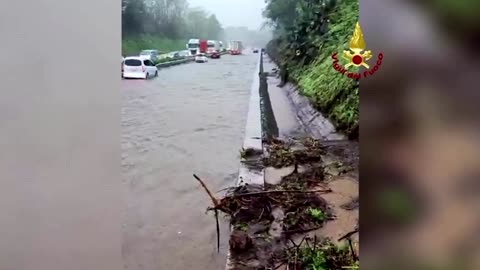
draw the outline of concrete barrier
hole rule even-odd
[[[257,66],[253,75],[254,76],[251,88],[249,106],[246,124],[245,135],[243,145],[243,151],[248,150],[253,154],[249,156],[248,160],[244,160],[240,163],[239,174],[236,186],[239,186],[249,184],[264,185],[264,169],[250,164],[255,164],[260,161],[263,157],[262,128],[261,112],[260,93],[261,58],[261,54],[259,55]],[[230,249],[227,254],[226,270],[232,270],[234,266],[232,265]]]
[[[172,66],[187,63],[195,61],[193,56],[183,59],[166,62],[156,64],[157,68],[163,68]],[[219,53],[222,55],[228,54],[228,51],[227,51]],[[166,56],[167,56],[171,53],[166,53],[168,54],[163,54]],[[161,58],[162,59],[166,57]]]
[[[163,68],[172,66],[187,63],[195,61],[193,56],[185,59],[171,61],[162,63],[156,64],[157,68]],[[229,54],[228,53],[228,52],[222,52],[221,55]]]
[[[178,60],[171,61],[157,64],[156,65],[157,68],[162,68],[177,65],[186,63],[191,62],[195,59],[192,57],[189,58]]]
[[[259,57],[257,66],[254,75],[253,81],[250,92],[250,96],[249,107],[246,124],[245,134],[243,146],[244,149],[251,149],[261,151],[262,149],[262,134],[261,117],[260,98],[260,94],[259,90],[260,86],[260,79],[259,75],[261,67],[261,60]]]
[[[239,177],[236,185],[251,184],[257,184],[264,185],[263,168],[256,168],[251,165],[255,161],[263,157],[263,146],[262,139],[263,135],[262,126],[262,119],[260,89],[261,55],[258,60],[258,63],[253,76],[254,76],[250,92],[249,109],[248,111],[243,146],[243,150],[252,153],[247,160],[240,163]]]

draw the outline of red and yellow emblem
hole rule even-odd
[[[363,76],[364,78],[370,75],[372,75],[378,70],[382,63],[383,57],[383,53],[379,53],[376,61],[372,69],[366,62],[372,58],[372,52],[369,50],[365,50],[366,47],[361,28],[359,23],[357,22],[352,36],[349,43],[349,50],[344,50],[342,57],[349,62],[343,66],[339,62],[336,52],[332,54],[332,65],[335,70],[340,73],[350,78],[358,80]],[[362,66],[366,68],[362,73],[358,72],[352,71],[347,72],[348,68],[352,66],[358,67]]]
[[[357,22],[352,36],[349,43],[349,50],[343,50],[343,58],[350,62],[345,65],[346,70],[352,65],[357,67],[362,66],[368,69],[369,65],[366,62],[373,56],[370,50],[364,51],[366,47],[361,28],[359,23]]]

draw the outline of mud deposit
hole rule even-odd
[[[231,252],[231,264],[228,269],[252,270],[269,269],[281,269],[288,266],[292,269],[314,269],[321,266],[327,269],[340,269],[344,266],[355,267],[358,253],[356,230],[358,225],[358,180],[358,144],[350,141],[338,141],[322,142],[311,139],[300,141],[282,141],[274,139],[265,142],[267,153],[261,165],[277,173],[277,179],[271,179],[274,173],[267,174],[264,185],[245,185],[230,189],[224,198],[218,200],[210,210],[221,211],[229,217],[233,228],[229,243]],[[333,228],[328,224],[334,224]]]

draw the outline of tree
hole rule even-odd
[[[122,34],[128,35],[138,33],[143,33],[145,29],[144,28],[144,20],[147,13],[144,2],[140,0],[122,0]]]
[[[211,39],[217,40],[219,37],[223,29],[222,28],[220,24],[215,15],[213,15],[213,14],[209,16],[207,20],[207,33],[206,38]]]
[[[266,7],[263,13],[264,17],[268,18],[271,25],[275,28],[284,29],[289,27],[293,25],[295,18],[296,14],[296,10],[297,4],[302,0],[266,0]]]
[[[142,34],[146,34],[174,39],[186,39],[192,37],[215,39],[219,38],[222,34],[223,30],[215,15],[209,14],[204,10],[200,8],[189,9],[187,0],[122,0],[122,31],[124,36],[133,36]]]
[[[194,9],[190,9],[187,13],[187,25],[189,30],[188,32],[189,36],[193,37],[204,38],[208,35],[207,28],[207,21],[206,19],[208,15],[206,11],[200,8],[192,8]]]

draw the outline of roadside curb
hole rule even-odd
[[[253,81],[251,88],[250,96],[249,107],[246,124],[245,135],[244,139],[243,148],[246,149],[252,148],[253,150],[262,151],[262,132],[261,119],[260,96],[259,88],[260,86],[260,80],[259,76],[260,70],[260,63],[261,59],[259,57],[256,69],[255,70]]]
[[[251,88],[249,106],[247,117],[244,141],[243,144],[243,151],[247,150],[253,153],[247,160],[240,163],[238,180],[237,181],[236,186],[240,186],[248,184],[260,185],[264,185],[264,169],[250,166],[247,163],[252,160],[254,161],[263,158],[262,128],[261,119],[260,88],[260,74],[262,57],[260,53],[258,60],[257,66],[255,70],[253,81]],[[233,265],[231,261],[231,257],[230,246],[229,246],[225,270],[233,270]]]
[[[240,163],[239,174],[238,180],[235,186],[239,186],[247,184],[251,184],[264,185],[264,172],[262,168],[258,168],[249,164],[249,161],[257,161],[263,157],[263,145],[262,140],[263,134],[261,117],[262,117],[260,97],[260,79],[261,63],[262,59],[260,54],[258,60],[257,67],[256,67],[251,88],[249,106],[245,130],[245,135],[242,150],[251,152],[248,158]]]

